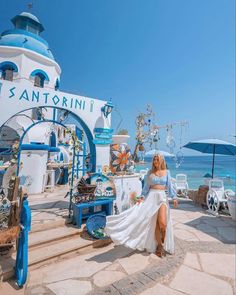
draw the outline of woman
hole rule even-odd
[[[176,197],[176,193],[173,187],[170,174],[166,167],[164,158],[159,153],[153,157],[152,166],[145,179],[145,182],[142,194],[145,198],[144,202],[140,204],[137,204],[118,215],[107,216],[106,231],[110,236],[113,241],[117,244],[122,244],[128,247],[142,251],[146,249],[149,252],[155,253],[160,257],[164,256],[166,251],[173,255],[174,251],[174,241],[173,234],[168,198],[165,191],[167,190],[168,196],[174,200],[174,208],[178,205]]]

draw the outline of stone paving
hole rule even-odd
[[[64,186],[59,186],[55,188],[53,192],[47,191],[41,194],[30,195],[28,199],[31,210],[32,218],[32,228],[37,230],[37,228],[41,228],[42,226],[46,227],[53,223],[54,225],[57,221],[59,225],[60,224],[66,223],[66,219],[68,215],[69,197],[64,198],[68,190],[68,186],[66,185]]]
[[[208,214],[200,208],[194,206],[192,201],[180,201],[179,209],[171,209],[172,218],[174,227],[176,251],[174,255],[168,255],[161,259],[153,254],[131,250],[124,247],[111,245],[98,249],[94,249],[88,253],[82,251],[70,258],[60,260],[56,263],[44,266],[30,272],[28,281],[24,290],[15,290],[12,294],[12,286],[4,284],[2,288],[10,289],[9,294],[42,295],[74,295],[100,295],[104,294],[121,295],[154,295],[158,294],[167,295],[178,295],[182,294],[197,295],[230,295],[236,294],[235,256],[236,232],[236,223],[228,216],[215,217]],[[0,295],[8,293],[1,293],[0,287]]]

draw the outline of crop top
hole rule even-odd
[[[176,198],[176,191],[172,183],[170,174],[169,170],[167,170],[167,174],[161,177],[155,175],[150,173],[150,170],[147,174],[144,179],[144,186],[142,191],[142,195],[146,197],[147,197],[148,193],[150,189],[150,186],[155,185],[162,185],[167,187],[168,197],[173,198],[171,199]]]

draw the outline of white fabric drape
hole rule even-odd
[[[158,211],[161,205],[165,203],[167,210],[167,223],[166,236],[164,245],[164,249],[168,252],[172,254],[174,253],[174,244],[173,229],[171,220],[170,215],[170,210],[168,200],[165,191],[161,190],[151,189],[150,190],[147,197],[143,203],[137,204],[118,215],[107,216],[106,232],[111,238],[115,244],[121,244],[133,249],[136,249],[141,251],[146,250],[151,253],[155,253],[157,246],[155,235],[156,220]]]

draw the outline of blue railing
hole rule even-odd
[[[29,207],[27,197],[24,197],[22,206],[20,224],[21,222],[21,228],[20,235],[18,240],[17,253],[15,268],[15,273],[16,281],[19,287],[22,287],[25,283],[27,279],[28,269],[28,233],[31,229],[31,211]]]

